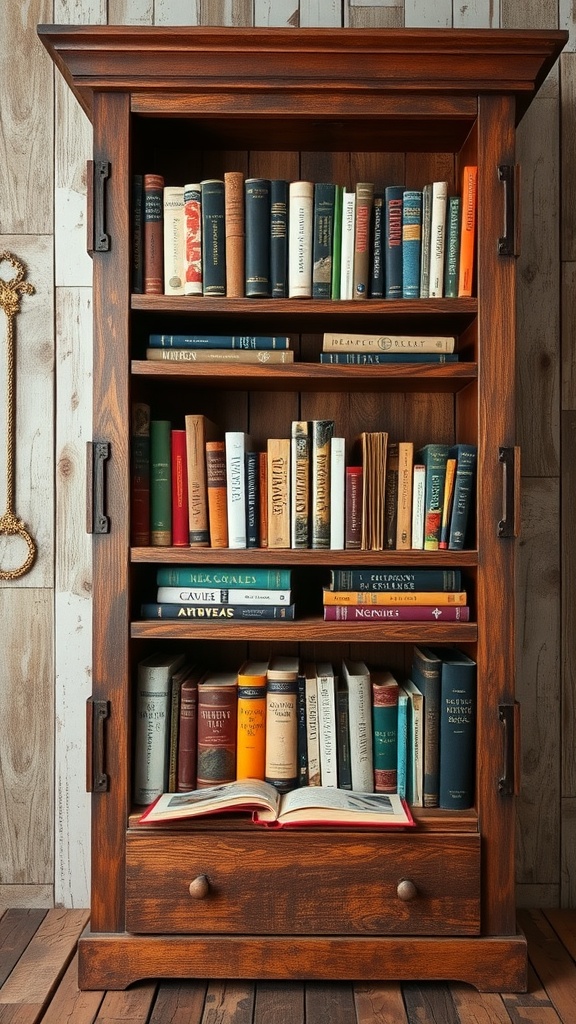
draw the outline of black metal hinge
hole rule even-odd
[[[86,528],[88,533],[97,534],[106,534],[110,532],[110,519],[106,512],[106,476],[105,465],[110,456],[110,443],[106,440],[96,442],[87,442],[86,450],[87,454],[86,482],[87,488],[87,517]]]
[[[111,166],[109,161],[87,161],[87,250],[89,254],[111,251],[111,239],[106,230],[106,184],[111,172]]]
[[[110,703],[106,700],[95,700],[91,697],[87,699],[86,710],[86,791],[92,793],[106,792],[109,788],[109,777],[105,770],[106,763],[105,722],[110,714]]]

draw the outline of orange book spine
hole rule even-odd
[[[476,225],[477,184],[478,166],[465,166],[463,173],[461,229],[458,297],[471,297],[473,280]]]
[[[231,171],[224,173],[225,216],[226,256],[226,296],[231,297],[244,297],[245,274],[244,269],[245,226],[244,211],[244,177],[242,172]]]
[[[451,605],[466,606],[466,591],[453,592],[377,591],[332,591],[324,588],[323,595],[323,605],[376,605],[387,606],[402,605],[423,605],[446,606]]]
[[[264,780],[265,776],[266,697],[267,662],[257,663],[245,662],[238,671],[237,745],[236,779],[252,778]]]
[[[206,477],[210,546],[214,548],[226,548],[228,544],[226,474],[225,442],[221,441],[208,441],[205,446],[206,454]]]

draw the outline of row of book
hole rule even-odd
[[[337,668],[330,661],[302,662],[295,656],[276,655],[265,661],[247,660],[236,670],[206,670],[189,662],[184,652],[157,653],[142,660],[137,667],[136,718],[134,765],[134,799],[137,804],[150,804],[164,792],[185,792],[244,779],[264,780],[282,793],[306,785],[366,792],[397,793],[413,805],[463,810],[474,803],[476,663],[461,651],[414,647],[411,675],[402,685],[389,669],[369,668],[365,662],[344,658]]]
[[[462,443],[455,445],[431,443],[416,451],[412,442],[389,442],[386,431],[363,432],[352,446],[352,464],[346,464],[346,438],[336,436],[334,420],[292,421],[290,437],[268,438],[265,450],[257,451],[245,431],[222,431],[204,414],[187,414],[184,428],[174,428],[171,421],[151,419],[149,405],[137,402],[133,408],[132,453],[132,543],[137,546],[186,546],[244,548],[248,547],[376,550],[391,549],[457,550],[464,548],[473,499],[476,468],[476,446]]]
[[[206,296],[339,299],[464,297],[471,296],[476,222],[477,166],[468,166],[463,169],[461,194],[448,196],[448,182],[434,181],[417,190],[393,184],[381,189],[372,182],[358,182],[352,190],[334,183],[244,177],[241,172],[227,171],[222,178],[169,186],[160,174],[135,174],[133,182],[133,291],[139,292]]]

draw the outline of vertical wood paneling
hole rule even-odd
[[[570,34],[570,38],[565,48],[565,52],[574,52],[576,49],[576,6],[573,0],[559,0],[558,6],[559,10],[559,22],[557,27],[568,30]]]
[[[346,27],[355,28],[374,28],[378,27],[391,28],[398,28],[403,26],[403,6],[380,5],[371,7],[347,6],[344,13],[344,23]]]
[[[437,0],[433,3],[428,0],[405,0],[404,7],[404,23],[406,27],[448,28],[452,26],[452,0]]]
[[[538,28],[543,29],[558,28],[558,0],[500,0],[501,16],[501,26],[505,28],[534,29]]]
[[[299,21],[300,27],[341,27],[342,23],[342,7],[341,0],[300,0],[300,17]]]
[[[576,577],[576,554],[573,535],[573,518],[576,499],[576,462],[574,455],[576,448],[576,409],[570,408],[562,413],[562,505],[561,509],[562,597],[562,638],[563,644],[562,663],[562,758],[562,796],[571,801],[576,800],[576,631],[574,627],[576,607],[576,593],[574,584]],[[572,886],[576,887],[576,865],[574,865]]]
[[[298,27],[299,21],[299,17],[298,0],[254,0],[254,26],[259,27]]]
[[[576,189],[576,53],[569,53],[561,57],[560,69],[561,75],[561,168],[563,195],[562,214],[560,222],[562,260],[576,261],[576,212],[573,200]]]
[[[233,26],[244,27],[253,25],[253,9],[252,0],[203,0],[202,5],[201,24],[206,25]]]
[[[149,25],[153,24],[154,6],[154,0],[108,0],[108,16],[107,23],[111,25],[118,24],[136,24]]]
[[[471,2],[463,3],[458,0],[454,0],[453,9],[453,28],[500,28],[500,12],[498,0],[471,0]]]
[[[212,24],[217,24],[217,22],[201,22],[201,8],[205,5],[199,0],[154,0],[154,25],[194,25],[203,23]]]

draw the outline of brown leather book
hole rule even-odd
[[[144,174],[144,293],[163,294],[164,288],[163,277],[164,255],[163,222],[163,197],[164,179],[161,175],[151,174]]]
[[[231,171],[224,173],[225,216],[226,256],[226,296],[231,297],[244,297],[244,263],[245,229],[244,206],[244,177],[242,172]]]

